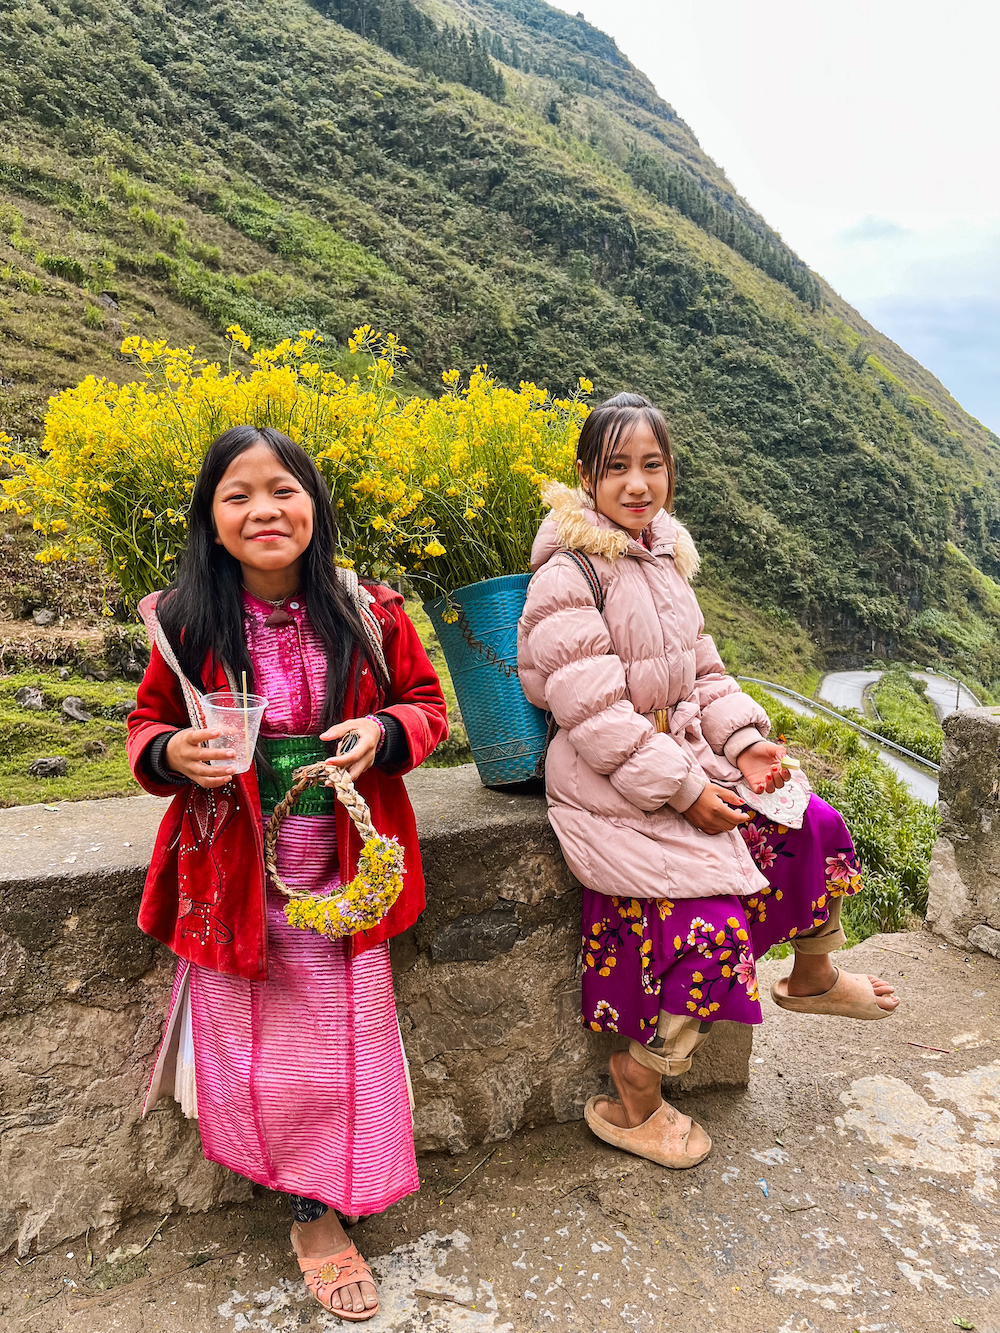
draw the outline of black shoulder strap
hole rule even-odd
[[[605,607],[605,601],[604,592],[596,570],[590,559],[586,555],[579,551],[562,548],[560,553],[570,558],[579,569],[588,583],[597,610],[603,615]]]

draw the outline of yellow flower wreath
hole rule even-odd
[[[373,928],[389,911],[402,890],[403,850],[397,839],[378,834],[364,844],[359,858],[358,872],[351,881],[332,894],[291,899],[284,907],[286,918],[293,927],[312,930],[332,938],[339,938]]]

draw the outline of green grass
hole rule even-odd
[[[821,657],[816,645],[805,630],[788,615],[775,608],[765,609],[748,601],[724,578],[715,561],[708,559],[694,587],[705,618],[706,632],[712,635],[725,666],[731,674],[755,676],[786,685],[810,696],[821,678]]]
[[[878,715],[877,719],[869,720],[870,728],[936,763],[940,762],[943,744],[943,732],[932,705],[926,697],[926,685],[924,681],[910,676],[903,667],[897,664],[885,671],[870,696]]]
[[[135,698],[135,683],[126,681],[93,682],[75,674],[62,682],[56,673],[28,671],[0,678],[0,806],[133,795],[140,793],[129,769],[125,751],[126,727],[123,719],[115,715],[118,706]],[[64,756],[69,766],[65,778],[34,778],[27,774],[28,765],[36,758]],[[62,721],[60,710],[64,697],[78,696],[95,720],[85,723]],[[41,712],[26,709],[15,703],[15,693],[23,686],[33,686],[41,690],[47,707]]]
[[[534,1],[434,0],[435,22],[478,22],[509,84],[503,105],[392,57],[301,0],[275,0],[274,5],[67,4],[62,0],[23,0],[0,28],[0,56],[12,72],[0,89],[0,417],[10,434],[39,437],[48,396],[90,373],[125,374],[115,349],[126,332],[225,356],[220,333],[237,319],[258,341],[317,326],[334,364],[352,326],[366,321],[398,332],[411,351],[410,382],[428,391],[446,368],[484,363],[509,385],[526,378],[561,394],[586,374],[600,395],[640,387],[666,408],[678,446],[678,511],[703,548],[712,584],[721,570],[731,621],[712,628],[733,668],[799,682],[815,669],[817,645],[904,644],[908,656],[940,654],[975,679],[1000,682],[1000,588],[969,562],[1000,578],[996,439],[970,420],[937,382],[828,291],[816,310],[721,240],[629,178],[630,157],[689,177],[695,192],[760,236],[766,229],[648,82],[600,32]],[[781,606],[804,628],[798,632],[771,608]]]

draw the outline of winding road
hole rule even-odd
[[[881,671],[848,671],[828,674],[819,685],[818,694],[820,699],[838,708],[853,708],[863,713],[864,691],[881,677]],[[938,784],[936,774],[875,743],[880,758],[894,770],[915,798],[929,805],[936,805],[938,800]],[[955,708],[956,692],[961,701],[961,707],[978,707],[980,701],[965,688],[950,678],[927,672],[912,672],[928,682],[927,694],[940,718]],[[823,715],[822,706],[812,706],[808,699],[772,682],[756,681],[771,691],[781,703],[800,715],[814,716]],[[846,719],[841,719],[848,725],[854,725]]]
[[[818,697],[838,708],[852,708],[864,713],[864,691],[881,679],[881,670],[835,672],[826,676],[819,686]],[[980,706],[980,702],[968,689],[950,677],[926,671],[913,671],[908,673],[926,682],[926,693],[940,720],[954,710]]]

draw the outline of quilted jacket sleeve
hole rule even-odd
[[[708,778],[672,737],[660,733],[634,709],[627,697],[624,665],[614,651],[610,634],[583,578],[571,562],[557,555],[535,574],[529,586],[524,613],[519,626],[518,674],[528,699],[537,706],[549,710],[574,749],[592,770],[607,777],[620,794],[637,807],[648,812],[667,804],[682,813],[698,798]]]
[[[696,679],[693,694],[700,708],[702,732],[707,742],[716,753],[723,754],[732,764],[744,749],[769,734],[770,722],[765,711],[749,696],[742,691],[737,681],[727,674],[711,636],[701,633],[696,645]]]

